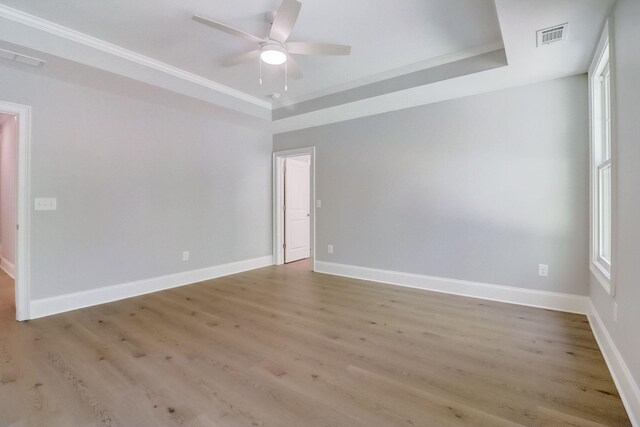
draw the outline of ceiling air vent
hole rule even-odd
[[[537,31],[537,46],[539,47],[564,40],[566,37],[568,23],[567,23]]]

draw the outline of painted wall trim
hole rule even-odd
[[[609,369],[629,417],[633,426],[640,427],[640,387],[635,381],[622,356],[618,350],[612,338],[604,324],[592,301],[590,299],[588,317],[592,330]]]
[[[0,5],[0,17],[13,21],[80,44],[132,62],[181,79],[225,94],[261,107],[271,111],[271,103],[208,79],[135,52],[55,23],[4,5]]]
[[[10,276],[11,278],[15,279],[14,271],[15,267],[13,263],[4,258],[0,258],[0,268]]]
[[[91,290],[34,300],[30,303],[30,318],[33,319],[128,298],[199,282],[272,265],[273,261],[273,255],[260,257],[194,270],[121,284]]]
[[[417,62],[401,67],[372,75],[343,84],[334,86],[296,97],[274,102],[273,109],[285,107],[289,107],[302,102],[348,90],[361,86],[378,82],[422,70],[439,66],[491,52],[497,50],[506,49],[502,40],[462,50]]]
[[[319,261],[316,261],[314,271],[329,274],[395,285],[496,301],[582,314],[589,314],[589,299],[585,296],[573,295],[491,284],[415,274]]]
[[[17,177],[16,218],[17,225],[16,236],[16,245],[13,274],[15,283],[16,319],[20,321],[30,319],[30,279],[31,271],[30,264],[31,260],[30,255],[31,212],[30,208],[31,192],[31,129],[32,111],[31,106],[0,101],[0,111],[18,116]]]
[[[273,265],[280,265],[284,263],[284,258],[282,248],[284,242],[282,229],[284,226],[284,219],[281,204],[282,175],[282,166],[280,161],[288,157],[294,157],[304,155],[310,155],[310,199],[311,203],[310,212],[310,241],[311,257],[313,265],[312,269],[315,271],[316,244],[316,205],[315,170],[316,166],[315,159],[315,146],[273,152],[272,157],[273,170],[272,185],[272,207],[273,211],[272,220],[273,250]]]
[[[293,117],[307,114],[311,112],[329,109],[341,105],[350,104],[363,100],[380,97],[389,94],[405,91],[412,91],[435,84],[460,77],[477,74],[507,66],[505,49],[498,49],[490,52],[402,75],[316,98],[286,107],[272,109],[272,120],[278,121]]]
[[[633,426],[640,427],[640,387],[635,381],[609,333],[590,299],[585,296],[558,293],[452,279],[333,263],[322,261],[316,261],[314,271],[322,273],[394,285],[509,303],[575,313],[587,315],[594,335],[615,383]]]

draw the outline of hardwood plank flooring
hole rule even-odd
[[[365,427],[388,426],[625,426],[631,425],[585,316],[410,289],[314,273],[306,261],[283,266],[269,267],[166,291],[22,323],[15,322],[12,279],[0,272],[0,426],[226,426]]]

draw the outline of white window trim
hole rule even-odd
[[[594,54],[588,75],[589,87],[590,148],[590,237],[589,264],[590,270],[593,275],[609,295],[614,296],[615,292],[616,230],[616,187],[617,183],[616,174],[616,128],[615,123],[616,117],[615,104],[615,66],[611,18],[605,24],[597,49]],[[599,129],[593,116],[594,108],[594,96],[598,93],[593,86],[601,84],[597,76],[598,67],[603,56],[608,51],[609,59],[610,85],[610,112],[611,118],[610,134],[611,194],[611,264],[608,270],[599,256],[599,251],[596,245],[599,240],[597,235],[599,231],[598,198],[599,192],[597,186],[599,181],[597,175],[598,171],[595,162],[595,136]]]

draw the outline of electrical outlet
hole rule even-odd
[[[319,200],[316,200],[316,206],[317,208],[321,208],[321,200],[317,199]]]
[[[545,264],[539,264],[539,266],[538,275],[542,277],[546,277],[548,276],[548,272],[549,266]]]
[[[189,251],[183,251],[182,258],[183,261],[188,261],[190,257],[190,255]]]
[[[333,246],[334,245],[330,244],[328,246],[328,253],[332,254],[333,252]]]
[[[613,318],[615,323],[618,323],[618,306],[617,302],[614,302],[613,307]]]

